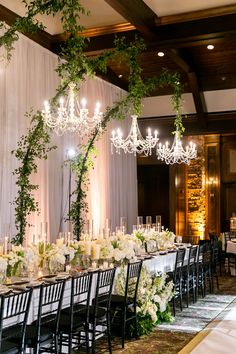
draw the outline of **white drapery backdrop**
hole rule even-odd
[[[18,162],[11,151],[17,148],[17,143],[22,135],[26,133],[29,121],[25,116],[26,111],[30,111],[32,106],[34,110],[42,109],[44,99],[52,98],[59,83],[55,70],[58,61],[57,56],[21,35],[19,40],[16,44],[11,61],[6,67],[5,63],[0,64],[0,95],[1,99],[0,110],[0,237],[10,232],[13,236],[15,232],[14,221],[14,205],[11,204],[17,193],[16,179],[11,172],[18,166]],[[123,128],[126,134],[130,122],[129,118],[122,122],[113,121],[109,123],[107,130],[97,144],[99,153],[96,159],[94,168],[90,174],[90,184],[88,196],[89,210],[88,217],[94,220],[94,228],[96,233],[103,227],[106,218],[111,219],[113,228],[119,224],[119,217],[127,216],[129,229],[134,224],[137,213],[137,186],[136,161],[133,156],[111,154],[110,141],[111,129],[119,125]],[[77,135],[67,134],[62,137],[57,137],[53,132],[52,143],[57,145],[57,149],[50,152],[46,161],[38,161],[38,173],[32,177],[32,182],[40,185],[35,195],[39,203],[40,215],[31,215],[29,220],[32,225],[28,231],[28,242],[32,241],[32,235],[39,233],[41,222],[47,222],[51,241],[55,240],[59,232],[65,229],[65,220],[68,209],[69,183],[69,165],[65,166],[64,162],[67,158],[68,149],[77,145],[79,141]],[[81,88],[80,97],[86,96],[89,108],[93,109],[97,100],[101,102],[103,111],[125,94],[122,90],[100,79],[86,80]],[[72,191],[74,186],[73,175],[72,177]]]

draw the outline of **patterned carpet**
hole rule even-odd
[[[199,298],[198,302],[190,305],[188,309],[185,307],[182,313],[179,311],[176,312],[176,317],[172,323],[164,324],[157,327],[156,328],[151,335],[142,337],[137,340],[126,340],[125,349],[121,350],[120,339],[113,340],[113,354],[176,354],[200,331],[212,320],[226,308],[236,297],[236,281],[235,277],[226,276],[222,276],[219,280],[220,289],[213,295],[209,294],[203,299]],[[97,351],[98,354],[101,351]]]

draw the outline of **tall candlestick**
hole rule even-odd
[[[5,236],[4,241],[4,253],[7,254],[8,248],[8,236]]]
[[[86,241],[85,242],[85,254],[87,255],[91,255],[91,242],[92,241],[88,240]]]
[[[94,259],[98,260],[100,257],[100,245],[95,243],[93,243],[92,246],[92,259]]]

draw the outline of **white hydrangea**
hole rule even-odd
[[[144,316],[149,315],[154,325],[158,319],[158,311],[163,312],[165,311],[168,303],[171,299],[173,295],[173,282],[166,282],[167,277],[166,274],[151,276],[151,275],[147,268],[143,266],[141,273],[138,291],[137,304],[137,312]],[[125,283],[126,275],[126,268],[122,267],[116,278],[115,285],[115,292],[119,294],[124,294]]]

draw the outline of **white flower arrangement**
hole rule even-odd
[[[133,236],[144,244],[146,242],[148,242],[149,249],[154,249],[154,251],[156,247],[160,250],[165,250],[174,246],[175,234],[167,229],[164,231],[158,232],[151,228],[152,229],[146,229],[136,230],[133,232]]]
[[[156,274],[155,276],[151,276],[151,274],[146,267],[143,266],[140,277],[138,292],[137,301],[137,312],[143,317],[150,317],[152,322],[153,326],[156,324],[159,319],[159,314],[167,310],[167,304],[171,299],[173,295],[173,282],[171,281],[167,282],[167,277],[165,273],[161,274],[162,275]],[[124,267],[122,267],[116,278],[115,283],[115,292],[118,294],[124,295],[125,287],[126,271]]]

